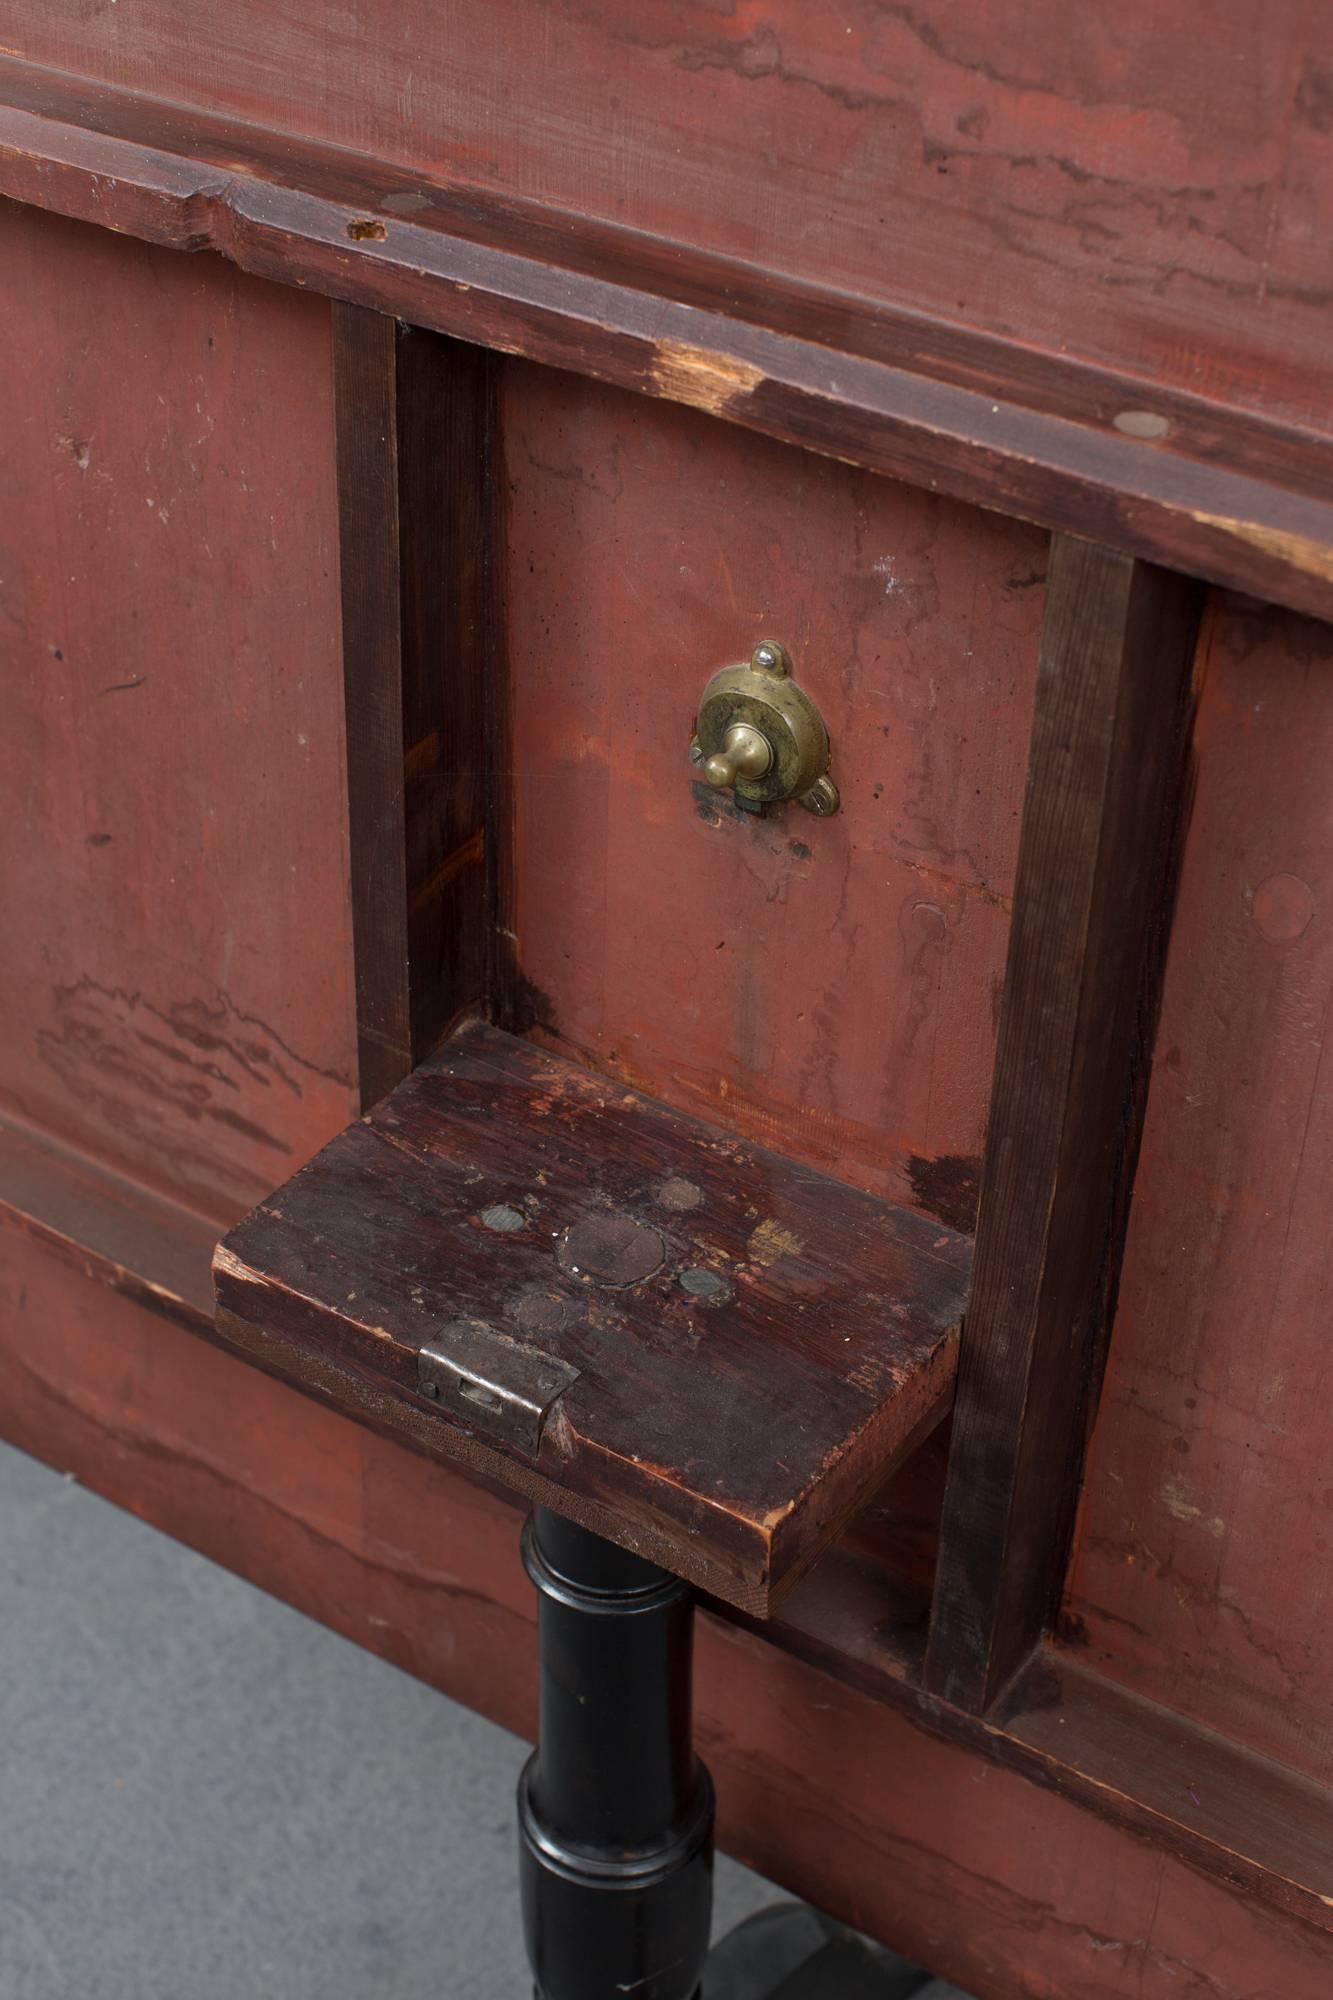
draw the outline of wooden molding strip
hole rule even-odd
[[[1068,362],[973,330],[818,291],[672,243],[460,189],[435,187],[400,168],[6,61],[0,63],[0,194],[182,250],[212,249],[262,277],[323,292],[462,339],[684,403],[783,440],[1327,618],[1333,618],[1333,509],[1327,435],[1272,424],[1242,409],[1160,391],[1149,381]]]
[[[213,1338],[213,1288],[209,1264],[221,1226],[6,1115],[0,1118],[0,1220],[37,1240],[51,1255],[86,1278],[201,1336]]]
[[[983,1166],[972,1289],[964,1325],[926,1675],[932,1691],[969,1710],[985,1711],[1036,1646],[1058,1603],[1081,1478],[1087,1427],[1100,1379],[1137,1153],[1188,785],[1192,676],[1200,594],[1188,580],[1091,544],[1057,536],[1052,549],[1003,1002]]]

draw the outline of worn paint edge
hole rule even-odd
[[[239,163],[168,152],[45,112],[0,103],[0,193],[181,250],[213,249],[260,277],[372,306],[466,340],[679,401],[799,446],[1053,529],[1076,533],[1326,619],[1333,619],[1333,503],[1112,431],[1093,414],[1086,423],[965,388],[939,375],[919,373],[646,291],[627,262],[625,279],[608,280],[395,217],[368,232],[364,206],[314,195]],[[1090,401],[1121,392],[1121,379],[1102,371],[1089,380]],[[1326,539],[1302,531],[1312,512],[1329,527]],[[1233,422],[1261,428],[1266,420],[1236,409]],[[1206,511],[1197,504],[1204,489],[1224,505]],[[994,344],[997,371],[1007,347]]]

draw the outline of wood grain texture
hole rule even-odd
[[[1323,2000],[1328,1962],[1327,1795],[1250,1758],[1219,1791],[1215,1739],[1075,1668],[1039,1661],[1001,1715],[982,1723],[929,1700],[914,1685],[884,1590],[841,1595],[842,1623],[829,1630],[819,1564],[761,1639],[705,1616],[698,1631],[700,1739],[719,1785],[723,1843],[792,1889],[931,1962],[987,2000],[1122,1999],[1126,1990],[1163,2000],[1192,1990],[1213,2000],[1252,2000],[1256,1992]],[[0,1432],[307,1612],[517,1731],[533,1728],[533,1606],[517,1557],[518,1514],[509,1503],[353,1424],[78,1273],[29,1236],[11,1213],[0,1214]],[[831,1671],[832,1652],[856,1626],[859,1655]]]
[[[670,1567],[721,1597],[763,1613],[948,1404],[970,1247],[961,1235],[802,1170],[488,1027],[470,1026],[224,1239],[215,1259],[221,1338],[309,1392],[437,1457],[461,1460]],[[576,1371],[535,1443],[516,1442],[496,1420],[436,1407],[418,1391],[418,1352],[427,1345],[446,1350],[450,1323],[470,1323]]]
[[[994,326],[903,308],[899,271],[893,300],[875,299],[875,285],[829,289],[829,222],[847,209],[848,187],[818,213],[819,277],[762,268],[697,235],[710,205],[695,207],[684,241],[564,208],[548,188],[536,199],[435,178],[432,167],[328,149],[322,142],[133,96],[7,60],[0,64],[0,192],[186,250],[213,248],[250,269],[475,341],[686,403],[789,441],[1313,612],[1333,617],[1333,510],[1326,477],[1326,362],[1304,379],[1292,342],[1291,292],[1264,348],[1221,359],[1229,317],[1209,319],[1194,347],[1165,343],[1145,366],[1130,322],[1099,357],[1072,358],[1066,316],[1072,302],[1097,297],[1097,284],[1061,281],[1060,326],[1045,342],[1021,337],[1028,273]],[[1177,188],[1168,203],[1192,246],[1213,229],[1211,201]],[[1126,293],[1115,258],[1102,257],[1114,304]],[[1117,322],[1102,298],[1091,323],[1101,332]],[[872,270],[885,269],[883,233],[876,233]],[[1271,272],[1254,280],[1260,297],[1276,296]],[[1140,195],[1126,195],[1139,236]],[[1296,408],[1282,392],[1303,382]],[[1068,161],[1050,170],[1065,185]]]
[[[853,0],[833,11],[789,0],[722,9],[705,0],[499,0],[453,7],[446,28],[428,0],[359,0],[330,38],[321,15],[245,0],[183,23],[172,0],[141,0],[130,16],[68,0],[5,0],[0,27],[7,48],[40,64],[391,160],[426,180],[527,201],[737,259],[767,279],[816,279],[848,298],[908,303],[919,314],[1198,393],[1323,423],[1329,402],[1328,273],[1317,222],[1330,200],[1328,32],[1319,0],[1223,0],[1222,9],[1127,0],[1111,24],[1093,10],[1029,0],[1020,21],[995,5]]]
[[[1003,1009],[984,1164],[974,1279],[965,1328],[927,1668],[930,1685],[961,1705],[984,1710],[1037,1642],[1058,1601],[1081,1475],[1085,1434],[1102,1364],[1136,1156],[1170,906],[1172,864],[1185,811],[1192,660],[1200,601],[1188,583],[1088,544],[1059,540],[1053,549]]]
[[[1326,628],[1256,607],[1219,603],[1205,628],[1206,671],[1196,730],[1198,793],[1185,855],[1111,1362],[1091,1454],[1064,1629],[1077,1653],[1146,1695],[1326,1782],[1333,1767],[1328,1668],[1333,1655],[1333,1480],[1327,1476],[1330,1381],[1328,1194],[1333,1167],[1330,1023],[1333,1018],[1333,809],[1328,776],[1333,755],[1333,653]]]
[[[489,926],[485,844],[485,713],[494,628],[490,600],[493,399],[490,356],[353,305],[333,307],[344,681],[360,1090],[366,1108],[408,1073],[466,1008],[478,1005],[484,993]]]
[[[1006,950],[1048,547],[1040,532],[751,436],[704,415],[514,361],[502,381],[508,575],[506,670],[515,789],[510,928],[521,976],[515,1025],[594,1068],[894,1202],[919,1207],[962,1230],[972,1228]],[[685,754],[705,681],[767,636],[783,641],[829,727],[843,810],[825,821],[791,805],[757,820],[701,785]]]
[[[0,397],[0,595],[0,790],[7,804],[0,830],[0,1096],[6,1110],[223,1222],[233,1220],[344,1123],[355,1105],[353,1004],[350,979],[327,306],[253,280],[213,259],[191,260],[9,204],[0,213],[0,308],[7,350]]]

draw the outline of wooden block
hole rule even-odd
[[[932,1427],[950,1401],[971,1240],[788,1162],[489,1027],[471,1024],[227,1236],[214,1259],[221,1336],[276,1374],[436,1458],[460,1460],[672,1568],[723,1599],[764,1614],[901,1454]]]

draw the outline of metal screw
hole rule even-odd
[[[780,669],[781,658],[779,650],[775,645],[769,642],[763,642],[754,648],[752,656],[752,665],[759,670],[772,672]]]
[[[501,1233],[511,1233],[521,1230],[526,1226],[527,1218],[522,1212],[508,1204],[500,1203],[487,1208],[482,1212],[481,1220],[484,1226],[489,1230]]]
[[[817,816],[826,817],[837,813],[840,803],[840,796],[836,786],[827,775],[819,778],[811,789],[801,797],[800,804]]]
[[[704,1303],[717,1304],[730,1296],[730,1289],[724,1280],[715,1272],[703,1267],[690,1267],[680,1272],[678,1280],[682,1288],[691,1296]]]

